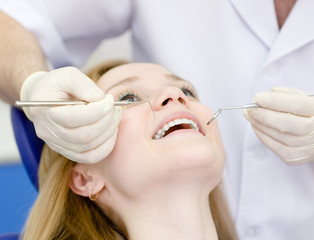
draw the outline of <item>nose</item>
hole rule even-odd
[[[180,88],[174,87],[168,87],[164,89],[160,92],[160,93],[155,100],[153,105],[154,111],[156,111],[160,110],[165,107],[171,104],[181,104],[187,106],[189,105],[189,101],[187,97],[185,95]]]

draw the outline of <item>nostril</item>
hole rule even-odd
[[[162,106],[163,106],[167,105],[170,99],[171,98],[168,98],[162,102]]]
[[[167,99],[163,101],[161,105],[164,106],[168,104],[170,100],[171,102],[172,98],[167,98]],[[186,103],[184,99],[181,97],[179,97],[178,100],[181,104],[185,104]]]
[[[181,104],[185,104],[185,100],[184,99],[180,97],[178,100]]]

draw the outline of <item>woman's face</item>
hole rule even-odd
[[[213,114],[206,106],[200,103],[193,87],[186,81],[178,77],[159,65],[143,63],[132,63],[114,68],[101,77],[98,84],[107,94],[112,94],[116,101],[149,101],[151,106],[147,103],[128,107],[124,110],[120,124],[116,144],[112,152],[108,157],[97,164],[97,169],[105,175],[107,180],[107,188],[128,197],[136,197],[149,192],[177,184],[202,185],[202,181],[207,186],[209,191],[220,181],[224,164],[224,152],[219,132],[216,123],[205,125]]]

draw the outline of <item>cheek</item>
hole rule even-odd
[[[213,115],[214,114],[212,110],[205,105],[197,101],[190,101],[190,108],[194,115],[195,114],[201,122],[201,124],[206,125],[206,124],[210,119]]]
[[[223,147],[222,140],[217,122],[218,121],[214,121],[208,125],[207,124],[213,115],[214,114],[213,111],[204,105],[197,102],[192,104],[194,105],[193,106],[194,112],[201,122],[201,123],[203,126],[206,133],[206,136],[213,142],[217,144],[217,148],[223,149]]]
[[[224,164],[225,160],[225,156],[224,147],[219,129],[218,122],[214,121],[208,125],[207,124],[207,123],[213,115],[213,111],[204,105],[195,103],[195,106],[193,106],[195,110],[195,114],[199,117],[201,122],[202,122],[206,135],[210,142],[211,148],[210,148],[214,155]]]
[[[150,168],[148,159],[151,159],[151,155],[147,146],[147,139],[145,139],[145,134],[144,130],[147,122],[147,117],[144,110],[143,112],[140,108],[133,107],[124,111],[119,127],[119,129],[116,144],[112,152],[105,161],[107,160],[107,170],[112,187],[117,190],[121,194],[128,195],[132,195],[139,191],[138,189],[145,180],[149,177],[147,169]]]

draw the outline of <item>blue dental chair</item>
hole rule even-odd
[[[11,110],[11,120],[13,128],[15,138],[21,158],[22,162],[31,181],[35,188],[38,190],[38,179],[37,172],[44,143],[42,140],[37,137],[33,124],[26,116],[22,110],[12,107]]]
[[[0,234],[0,240],[18,240],[20,236],[18,235],[20,234],[14,233],[8,233],[4,234]]]
[[[22,110],[12,107],[11,110],[11,120],[13,128],[15,138],[18,148],[22,162],[29,178],[34,187],[38,190],[38,185],[37,172],[39,165],[42,150],[44,143],[42,140],[37,137],[33,124],[26,116]],[[15,233],[0,233],[0,240],[18,240],[21,234]]]

